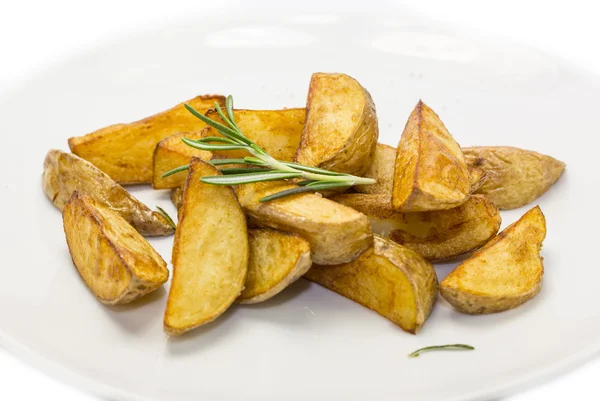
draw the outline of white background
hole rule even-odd
[[[201,15],[203,9],[222,2],[214,0],[210,3],[202,0],[160,1],[105,0],[94,2],[75,0],[31,0],[24,2],[0,0],[0,93],[14,87],[31,75],[67,58],[79,51],[127,34],[153,26],[167,25],[182,15]],[[596,73],[600,73],[600,25],[597,21],[600,5],[594,0],[547,1],[539,0],[507,0],[499,1],[463,0],[415,0],[394,2],[429,17],[482,36],[500,36],[534,45],[550,53],[561,56]],[[53,380],[25,365],[0,347],[0,399],[15,401],[31,400],[96,401],[100,400]],[[549,401],[571,399],[583,401],[600,399],[600,388],[595,384],[600,375],[600,360],[590,363],[576,371],[521,394],[497,401]],[[351,6],[352,0],[340,1],[338,7]],[[336,4],[331,0],[329,7]],[[313,1],[302,1],[309,4]]]

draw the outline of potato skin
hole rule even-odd
[[[214,166],[196,157],[192,157],[189,172],[183,192],[183,202],[178,212],[179,221],[173,247],[173,275],[164,318],[164,331],[171,336],[179,335],[216,319],[237,299],[243,289],[247,274],[249,251],[246,219],[231,187],[207,184],[200,181],[201,177],[221,174]]]
[[[468,199],[470,192],[470,176],[461,150],[436,113],[420,100],[408,120],[397,148],[392,197],[393,208],[402,212],[414,212],[449,209],[458,206]]]
[[[300,141],[305,122],[306,108],[290,108],[279,110],[257,110],[235,109],[234,116],[236,123],[245,136],[263,148],[274,158],[281,161],[293,161],[295,153]],[[213,151],[216,156],[231,158],[242,158],[251,154],[244,150],[229,150],[227,151]],[[218,122],[223,122],[215,108],[207,111],[206,116]],[[203,137],[212,136],[221,136],[215,128],[208,127],[203,133]]]
[[[416,252],[427,260],[436,261],[451,259],[473,251],[479,248],[489,241],[499,230],[501,223],[501,218],[498,209],[483,195],[473,195],[464,203],[456,208],[436,211],[404,213],[397,212],[391,208],[391,203],[388,196],[384,195],[354,194],[343,194],[331,199],[368,215],[371,219],[373,232],[387,236],[394,241]]]
[[[312,265],[309,242],[295,234],[267,228],[260,228],[248,230],[249,244],[249,253],[248,272],[244,289],[236,301],[241,304],[253,304],[265,301],[276,295],[304,275]]]
[[[437,277],[433,266],[414,252],[380,236],[374,235],[374,246],[366,251],[357,259],[349,263],[333,266],[323,266],[315,265],[304,275],[307,279],[338,293],[374,311],[387,318],[409,333],[416,334],[430,314],[436,301],[438,284]]]
[[[181,132],[164,139],[157,144],[153,154],[153,170],[152,185],[154,189],[170,189],[180,187],[184,185],[187,175],[187,171],[182,171],[163,178],[163,174],[175,168],[188,164],[192,156],[198,157],[206,161],[210,160],[213,156],[212,152],[198,149],[188,146],[181,140],[185,138],[197,140],[203,137],[200,132]]]
[[[523,215],[519,220],[509,226],[468,259],[462,263],[443,280],[440,286],[441,296],[460,312],[470,314],[486,314],[500,312],[518,307],[538,294],[541,289],[544,269],[540,252],[546,233],[546,225],[545,218],[540,208],[536,206]]]
[[[470,167],[482,169],[486,174],[486,179],[476,193],[485,194],[499,209],[508,210],[521,207],[532,202],[548,190],[561,176],[565,167],[564,163],[551,157],[534,152],[512,147],[472,147],[463,149],[466,161]]]
[[[151,182],[153,173],[153,153],[157,143],[163,139],[179,132],[200,132],[206,125],[184,108],[185,102],[202,113],[214,106],[215,101],[224,106],[225,98],[220,95],[206,95],[195,97],[170,109],[138,121],[126,124],[117,124],[109,126],[83,136],[69,138],[69,146],[71,151],[82,158],[89,161],[120,184],[138,184]]]
[[[151,210],[104,173],[87,161],[73,154],[51,149],[45,158],[42,184],[46,195],[58,209],[62,210],[73,192],[77,190],[86,194],[99,203],[116,212],[144,236],[159,236],[170,235],[174,231],[165,218],[161,214]]]
[[[315,194],[308,193],[285,197],[267,202],[259,202],[260,198],[283,190],[295,187],[296,185],[278,181],[240,185],[235,189],[239,200],[251,223],[257,226],[270,227],[283,231],[295,233],[306,239],[310,244],[313,262],[321,264],[336,264],[348,262],[358,257],[361,253],[372,245],[373,238],[368,218],[363,214]]]
[[[178,211],[181,205],[182,205],[183,199],[183,187],[179,187],[171,190],[170,198],[173,204]]]
[[[169,274],[166,263],[144,238],[119,215],[113,211],[97,203],[91,198],[75,190],[63,209],[63,224],[68,247],[74,264],[84,282],[99,301],[107,305],[124,304],[132,301],[155,290],[167,281]]]
[[[366,169],[372,160],[379,132],[375,105],[368,91],[361,86],[356,80],[344,74],[334,73],[314,73],[311,78],[307,100],[306,121],[299,145],[294,159],[297,163],[360,176]]]

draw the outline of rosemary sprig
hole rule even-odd
[[[412,358],[418,357],[422,352],[425,352],[437,350],[472,350],[476,349],[472,346],[464,344],[449,344],[445,345],[429,346],[417,350],[407,355]]]
[[[271,156],[261,147],[245,136],[239,128],[234,119],[233,100],[231,94],[226,101],[225,113],[221,108],[219,104],[215,102],[215,107],[224,124],[211,119],[203,115],[187,104],[184,105],[188,111],[208,125],[216,129],[223,137],[212,136],[194,140],[187,138],[182,138],[183,142],[189,146],[203,150],[247,150],[252,156],[241,159],[217,159],[209,161],[214,165],[219,166],[235,164],[246,165],[239,168],[225,167],[219,169],[224,175],[201,177],[202,182],[217,185],[238,185],[259,182],[296,178],[301,179],[299,187],[286,190],[264,197],[259,201],[264,202],[299,193],[320,191],[340,187],[348,187],[359,184],[365,185],[374,184],[377,180],[335,172],[291,162],[278,161]],[[181,171],[187,170],[189,165],[176,168],[163,174],[163,178]]]
[[[168,224],[175,230],[176,229],[176,225],[172,219],[169,215],[164,209],[159,206],[156,206],[157,209],[160,214],[166,219]]]

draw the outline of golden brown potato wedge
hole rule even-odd
[[[385,194],[391,196],[393,186],[394,172],[394,168],[396,156],[396,148],[391,146],[377,143],[372,161],[362,176],[369,178],[374,178],[377,182],[372,185],[358,185],[353,187],[358,193],[373,194]]]
[[[313,265],[304,277],[358,303],[382,315],[408,332],[416,334],[422,326],[432,310],[437,297],[438,280],[433,266],[411,250],[375,234],[374,246],[366,251],[357,259],[349,263],[332,266]]]
[[[468,166],[483,170],[486,174],[486,180],[477,192],[488,196],[493,203],[500,209],[513,209],[523,206],[532,202],[544,193],[559,179],[565,168],[565,164],[551,157],[534,152],[511,147],[474,147],[462,149]]]
[[[189,146],[182,142],[182,138],[197,139],[203,138],[201,133],[190,132],[188,133],[179,133],[164,139],[158,143],[154,151],[153,158],[153,167],[152,186],[156,189],[170,189],[180,187],[184,185],[187,175],[187,171],[182,171],[163,178],[162,175],[167,172],[178,167],[189,164],[191,156],[198,157],[206,161],[212,159],[212,152],[198,149]]]
[[[273,297],[305,274],[311,266],[310,245],[306,240],[297,235],[267,228],[248,230],[249,242],[249,257],[248,272],[244,289],[237,301],[243,304],[252,304],[264,301]]]
[[[167,281],[169,274],[166,263],[145,239],[125,220],[115,212],[96,202],[91,197],[74,190],[63,210],[63,224],[70,255],[81,277],[90,290],[102,303],[110,305],[127,303],[155,290]]]
[[[306,239],[310,244],[313,262],[321,264],[337,264],[351,261],[371,245],[373,240],[369,221],[367,217],[361,213],[313,193],[307,193],[290,196],[266,202],[260,202],[259,199],[280,191],[297,187],[293,184],[276,181],[241,185],[236,188],[240,203],[253,224],[279,229],[283,231],[295,233]]]
[[[369,178],[374,178],[377,182],[372,185],[358,185],[353,187],[356,192],[367,194],[384,194],[391,196],[393,188],[394,172],[396,153],[396,148],[386,145],[378,143],[371,163],[363,176]],[[469,166],[470,193],[472,193],[479,189],[485,181],[486,175],[484,170],[475,167]]]
[[[461,205],[456,208],[438,211],[403,213],[397,212],[391,208],[391,203],[386,195],[353,194],[337,195],[331,199],[370,216],[373,233],[388,236],[394,241],[416,252],[428,260],[441,260],[450,259],[478,249],[491,239],[499,231],[501,219],[498,209],[483,195],[474,195]]]
[[[158,142],[178,132],[199,132],[207,125],[186,110],[183,102],[171,109],[135,122],[126,124],[115,124],[86,135],[69,139],[69,145],[72,152],[89,161],[116,181],[122,184],[135,184],[151,182],[153,173],[153,152]],[[185,102],[203,114],[216,102],[222,105],[226,102],[224,97],[219,95],[205,95],[196,97]]]
[[[306,121],[299,145],[295,157],[296,162],[310,166],[315,166],[334,171],[358,175],[362,174],[368,167],[372,160],[379,133],[375,105],[368,91],[361,86],[356,80],[344,74],[332,73],[314,73],[311,79],[307,101]]]
[[[62,210],[73,192],[77,190],[84,193],[92,198],[97,202],[107,207],[117,213],[122,217],[144,236],[159,236],[172,234],[174,230],[160,213],[152,211],[104,173],[87,161],[73,154],[51,149],[44,160],[43,184],[44,192],[57,208]]]
[[[293,161],[294,155],[299,143],[305,121],[306,111],[303,107],[279,110],[233,110],[236,123],[244,135],[266,150],[275,159],[283,161]],[[242,150],[231,150],[227,151],[214,151],[214,155],[231,158],[240,158],[251,155],[246,151]],[[206,116],[219,122],[223,121],[215,110],[208,110]],[[206,136],[221,136],[214,127],[210,127],[202,134]]]
[[[544,269],[540,252],[546,233],[546,225],[544,216],[540,208],[536,206],[523,215],[519,220],[509,226],[477,252],[461,264],[442,281],[440,288],[442,296],[460,312],[472,314],[483,314],[500,312],[517,307],[535,296],[540,291]]]
[[[216,319],[233,303],[243,290],[248,266],[248,240],[246,219],[231,187],[207,184],[200,181],[200,177],[220,174],[217,168],[193,156],[183,193],[183,202],[178,214],[179,218],[173,249],[173,275],[164,318],[164,329],[170,335],[179,335]]]
[[[392,199],[393,208],[402,212],[413,212],[448,209],[458,206],[468,199],[470,192],[470,179],[468,170],[461,150],[436,113],[420,100],[409,118],[399,143],[396,156]]]

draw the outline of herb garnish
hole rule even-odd
[[[450,344],[446,345],[430,346],[419,349],[407,355],[412,358],[419,357],[420,353],[429,351],[438,350],[472,350],[476,349],[472,346],[464,344]]]
[[[159,206],[156,206],[157,209],[160,214],[166,219],[168,224],[175,230],[176,229],[176,225],[172,219],[169,215],[164,209]]]
[[[219,104],[215,102],[215,109],[225,124],[220,123],[203,115],[187,104],[184,105],[188,111],[208,125],[215,128],[223,137],[212,136],[194,140],[187,138],[182,138],[183,142],[192,147],[203,150],[246,150],[253,156],[240,159],[218,159],[209,161],[215,166],[236,164],[243,165],[239,168],[226,167],[219,169],[223,175],[202,177],[201,182],[217,185],[237,185],[286,179],[300,179],[298,187],[275,193],[260,199],[260,203],[299,193],[319,191],[342,187],[348,187],[359,184],[365,185],[377,183],[375,179],[359,177],[295,163],[279,161],[270,156],[263,148],[249,139],[241,131],[234,120],[233,99],[231,95],[226,99],[226,112],[222,110]],[[163,178],[181,171],[187,170],[190,165],[185,165],[164,173]]]

